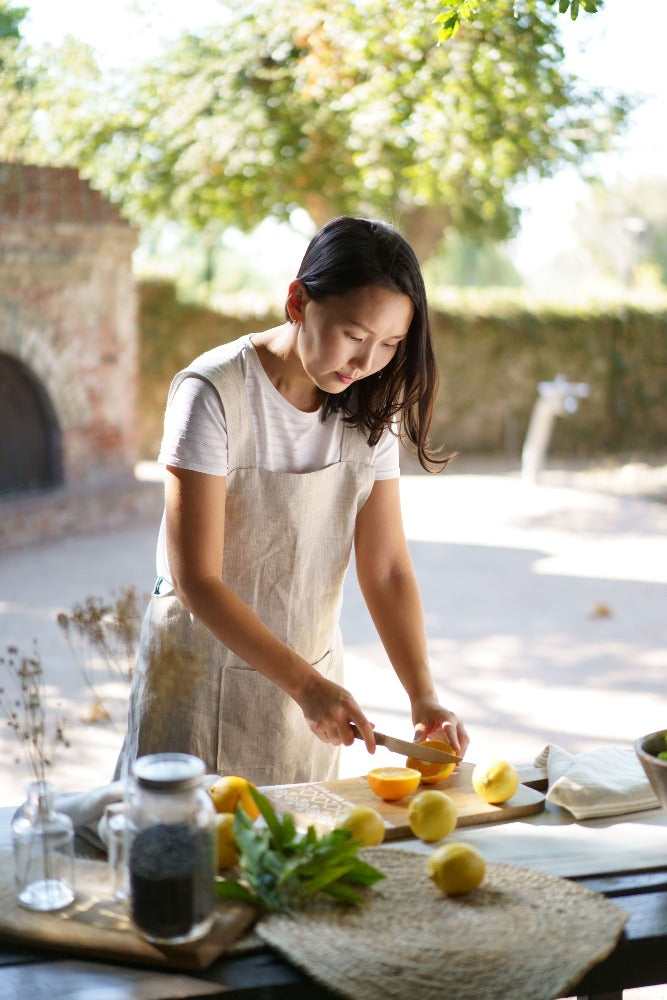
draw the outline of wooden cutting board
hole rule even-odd
[[[502,822],[537,813],[544,809],[544,794],[521,783],[514,797],[500,805],[491,805],[483,801],[473,790],[471,778],[474,764],[463,762],[446,781],[427,786],[420,786],[416,792],[398,801],[388,802],[381,799],[370,790],[365,776],[336,780],[328,782],[296,784],[264,787],[262,791],[269,799],[278,812],[291,812],[298,826],[305,827],[312,825],[320,835],[332,829],[353,806],[371,806],[382,816],[386,829],[385,840],[412,837],[408,821],[408,808],[411,798],[426,787],[445,791],[454,801],[458,810],[458,827]]]
[[[46,913],[31,911],[17,904],[13,873],[12,851],[0,850],[0,940],[18,942],[94,959],[160,968],[193,971],[205,969],[231,946],[256,921],[257,911],[246,905],[226,902],[217,908],[215,922],[210,932],[199,940],[176,946],[158,946],[145,941],[135,929],[129,917],[127,905],[113,899],[107,863],[75,858],[75,901],[63,910]]]

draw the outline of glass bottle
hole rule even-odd
[[[46,911],[62,909],[74,900],[74,827],[70,817],[55,810],[53,787],[50,781],[36,781],[27,786],[28,800],[12,820],[12,834],[15,880],[20,905],[33,910]]]
[[[129,790],[129,814],[127,823],[130,912],[133,922],[144,938],[157,944],[179,944],[206,935],[213,923],[215,910],[215,810],[211,797],[203,786],[204,762],[195,756],[176,753],[161,753],[138,758],[132,766],[132,780]]]

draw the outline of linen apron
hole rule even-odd
[[[344,577],[350,561],[356,515],[370,494],[374,481],[373,453],[360,430],[343,425],[340,462],[317,471],[300,473],[274,472],[257,468],[253,430],[237,343],[209,351],[173,379],[170,397],[187,373],[195,373],[213,383],[224,404],[228,436],[228,463],[224,553],[222,579],[280,639],[334,683],[343,683],[343,662],[339,618]],[[137,665],[130,695],[127,731],[116,768],[116,778],[125,776],[133,759],[144,754],[168,751],[194,754],[204,760],[209,773],[238,774],[259,785],[331,780],[337,776],[339,748],[321,742],[311,731],[296,701],[226,647],[182,604],[167,581],[159,581],[142,624]]]

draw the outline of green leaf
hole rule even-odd
[[[352,889],[353,885],[370,885],[384,877],[383,873],[360,859],[357,853],[362,843],[353,840],[350,831],[335,829],[320,837],[312,826],[303,834],[298,832],[291,814],[278,816],[266,796],[251,789],[266,825],[257,826],[240,807],[235,814],[234,832],[239,852],[240,880],[229,879],[219,883],[219,896],[239,899],[271,911],[297,913],[303,900],[322,891],[341,901],[352,903],[362,902],[362,897]]]
[[[357,891],[343,883],[333,883],[323,888],[323,892],[340,901],[350,904],[357,904],[363,901],[363,897]]]
[[[248,789],[252,797],[278,845],[283,843],[283,829],[279,819],[269,800],[254,787],[249,784]]]
[[[359,858],[355,858],[353,867],[348,870],[347,879],[353,881],[357,884],[369,886],[385,878],[384,873]]]
[[[565,13],[568,9],[570,0],[559,0],[559,13]]]
[[[303,883],[302,892],[307,896],[312,895],[319,890],[340,880],[343,876],[347,875],[350,869],[350,864],[344,862],[334,866],[330,866],[320,871],[318,875]]]
[[[252,905],[256,906],[258,901],[256,896],[249,890],[239,882],[234,879],[228,878],[216,882],[216,897],[223,899],[232,899],[248,903]]]
[[[579,0],[572,0],[571,5],[570,12],[572,20],[576,20],[578,16],[579,12]]]

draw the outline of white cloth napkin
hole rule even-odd
[[[123,800],[126,791],[124,781],[115,781],[108,784],[94,788],[86,792],[68,793],[57,793],[54,798],[54,805],[57,810],[66,814],[72,819],[76,836],[82,839],[77,846],[81,849],[79,853],[85,854],[85,848],[81,841],[91,846],[97,851],[106,851],[108,840],[105,818],[106,805]],[[203,787],[209,787],[220,776],[216,774],[206,774],[203,779]],[[24,803],[17,812],[26,807]]]
[[[547,768],[548,782],[546,801],[565,808],[577,819],[584,819],[618,815],[646,809],[657,808],[660,804],[632,748],[622,747],[606,747],[574,755],[550,743],[536,758],[534,765]]]

